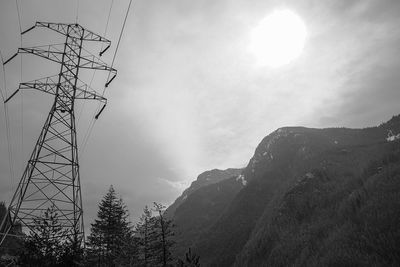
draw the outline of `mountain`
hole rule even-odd
[[[183,203],[184,203],[188,196],[200,188],[208,185],[217,183],[223,180],[225,180],[234,176],[238,176],[241,173],[242,169],[228,168],[230,169],[223,170],[215,169],[203,172],[198,176],[196,180],[191,183],[190,187],[185,190],[174,202],[173,204],[169,206],[165,213],[166,216],[171,217],[173,216],[177,208]]]
[[[204,172],[198,176],[196,181],[192,182],[191,186],[183,192],[171,206],[169,206],[165,213],[168,217],[173,218],[175,229],[175,238],[177,242],[173,250],[174,254],[178,255],[182,255],[186,252],[187,248],[195,244],[191,241],[197,236],[209,225],[213,224],[217,215],[222,211],[226,204],[230,202],[232,198],[243,186],[243,181],[237,182],[236,178],[242,171],[242,169],[231,169],[221,170],[216,169]]]
[[[256,149],[254,155],[240,175],[194,190],[187,198],[185,202],[176,208],[173,218],[177,223],[177,241],[192,248],[200,257],[202,266],[364,266],[368,265],[381,266],[395,266],[400,264],[400,231],[398,227],[400,220],[400,116],[395,116],[391,120],[376,127],[361,129],[333,128],[323,129],[315,129],[300,127],[286,127],[278,129],[263,139]]]

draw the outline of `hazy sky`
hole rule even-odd
[[[90,223],[97,210],[97,205],[111,183],[126,202],[134,219],[145,205],[155,201],[170,204],[198,174],[209,169],[245,166],[262,138],[278,127],[294,125],[313,127],[347,126],[360,127],[376,125],[399,113],[400,85],[400,0],[294,0],[290,1],[246,0],[134,0],[114,66],[119,71],[118,76],[106,92],[109,104],[96,124],[80,158],[86,223]],[[25,92],[8,103],[10,116],[15,179],[10,178],[3,105],[0,118],[0,200],[8,201],[20,177],[49,110],[52,99],[38,92]],[[297,14],[303,21],[308,32],[302,54],[289,64],[276,68],[256,64],[257,60],[249,51],[251,31],[267,16],[277,9],[287,9]],[[78,2],[57,0],[18,0],[23,31],[36,21],[75,22]],[[2,0],[0,4],[0,48],[4,58],[10,57],[20,45],[19,26],[15,1]],[[79,0],[78,24],[100,34],[104,33],[111,0]],[[45,61],[32,56],[22,55],[22,80],[27,80],[57,74]],[[129,0],[119,0],[114,2],[106,37],[111,39],[115,47]],[[9,95],[20,82],[20,56],[6,67],[6,90],[1,76],[0,89]],[[33,42],[45,44],[53,42],[55,34],[36,29],[23,37],[23,46]],[[96,104],[84,104],[78,125],[80,144],[88,128],[88,121],[94,114]],[[104,60],[110,62],[114,50],[110,50]],[[101,84],[101,75],[96,75],[95,84]],[[81,114],[82,104],[76,113]]]

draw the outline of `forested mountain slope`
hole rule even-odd
[[[240,174],[243,169],[228,168],[230,169],[223,170],[215,169],[203,172],[198,176],[196,180],[191,183],[190,187],[185,190],[174,202],[173,204],[169,206],[165,213],[166,216],[171,217],[174,215],[175,211],[180,205],[184,203],[188,196],[197,190],[201,188],[209,185],[214,184]]]
[[[398,228],[400,221],[400,124],[400,117],[396,116],[389,121],[377,127],[361,129],[332,128],[326,129],[313,129],[301,127],[287,127],[281,128],[264,138],[257,148],[250,162],[240,175],[196,190],[187,199],[185,203],[176,209],[174,218],[181,222],[177,226],[177,232],[195,227],[196,231],[191,231],[189,235],[177,235],[180,240],[193,247],[194,251],[200,255],[202,266],[327,266],[331,265],[352,266],[364,266],[368,263],[376,265],[399,265],[400,232]],[[203,216],[208,218],[200,223],[198,219]]]
[[[202,173],[198,176],[197,180],[193,182],[189,188],[185,190],[179,198],[167,209],[166,214],[169,217],[173,217],[175,228],[175,236],[176,244],[173,250],[175,255],[182,256],[188,247],[192,247],[195,242],[194,240],[206,229],[215,222],[219,214],[232,199],[237,192],[243,187],[243,183],[239,183],[234,179],[241,173],[242,169],[233,169],[221,170],[216,169]]]

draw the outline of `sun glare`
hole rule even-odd
[[[289,63],[300,55],[303,49],[307,33],[305,25],[299,16],[288,10],[279,10],[274,12],[263,19],[251,32],[251,39],[249,47],[249,51],[256,57],[257,63],[263,66],[278,67]]]

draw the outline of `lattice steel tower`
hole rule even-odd
[[[103,105],[96,117],[103,111],[107,100],[92,89],[78,78],[80,69],[88,69],[109,71],[110,76],[105,84],[106,88],[116,75],[116,70],[85,50],[82,45],[87,41],[102,42],[105,48],[100,52],[100,56],[110,47],[111,42],[103,37],[88,30],[77,24],[37,22],[34,26],[20,34],[24,34],[35,28],[41,27],[49,29],[65,36],[65,43],[58,45],[50,45],[27,48],[19,48],[17,53],[3,63],[6,64],[20,53],[33,54],[60,64],[60,71],[57,75],[28,82],[21,83],[18,88],[5,102],[9,101],[20,89],[34,89],[54,95],[54,102],[49,113],[21,179],[9,205],[8,214],[3,221],[0,228],[4,233],[8,233],[13,225],[20,223],[24,229],[35,232],[34,225],[34,220],[41,217],[44,211],[50,206],[54,206],[59,220],[66,231],[66,235],[62,237],[81,244],[84,240],[83,212],[79,168],[77,139],[74,108],[76,99],[92,99],[102,101]],[[0,244],[4,241],[6,235],[2,235]]]

